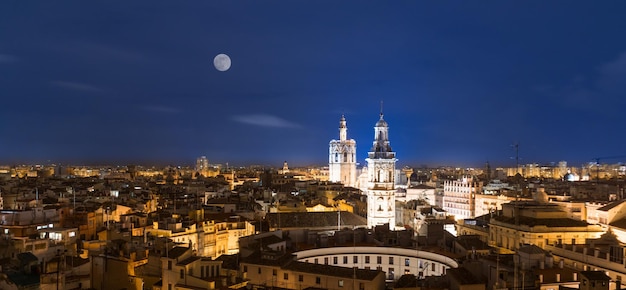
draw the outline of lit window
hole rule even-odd
[[[72,231],[73,232],[69,232],[69,237],[73,237],[77,234],[76,233]]]

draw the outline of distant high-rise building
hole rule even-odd
[[[332,182],[340,182],[346,186],[355,187],[357,178],[356,161],[356,141],[352,139],[347,139],[347,129],[345,117],[342,114],[339,127],[339,140],[331,140],[329,144],[329,180]]]
[[[367,203],[368,207],[367,218],[369,228],[388,223],[391,230],[395,228],[395,171],[396,155],[391,148],[388,136],[388,124],[383,118],[383,114],[381,109],[379,121],[375,124],[375,137],[371,151],[368,154],[367,162],[368,170],[368,176]]]
[[[200,172],[205,171],[209,169],[209,164],[208,160],[206,156],[202,156],[196,159],[196,171]]]

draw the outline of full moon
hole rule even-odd
[[[225,54],[218,54],[214,59],[214,64],[215,68],[219,71],[226,71],[230,68],[231,64],[231,60],[229,56]]]

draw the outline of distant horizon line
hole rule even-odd
[[[50,159],[45,162],[27,161],[20,161],[12,162],[0,161],[0,167],[31,166],[73,166],[96,167],[115,167],[130,166],[153,167],[194,167],[196,162],[188,162],[178,163],[166,161],[110,161],[106,162],[96,161],[68,161],[54,162]],[[210,162],[209,165],[218,165],[224,167],[262,167],[279,168],[283,166],[283,162],[286,162],[290,168],[308,168],[312,167],[317,168],[328,167],[328,163],[308,162],[303,162],[295,161],[290,164],[289,159],[277,162]],[[405,167],[414,168],[442,168],[446,167],[463,168],[485,168],[488,164],[492,169],[499,168],[514,168],[516,164],[506,165],[498,163],[492,163],[487,161],[479,165],[469,165],[463,162],[459,162],[459,164],[447,164],[436,162],[420,162],[402,163],[395,168],[400,169]],[[541,166],[557,166],[560,161],[540,162],[520,163],[518,167],[523,167],[530,164],[537,164]],[[567,162],[567,167],[579,167],[595,162],[591,161],[581,163],[577,162],[571,163],[565,160],[560,160]],[[359,168],[368,167],[360,162],[356,162]],[[622,164],[622,162],[606,163],[599,164]]]

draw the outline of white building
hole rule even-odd
[[[356,141],[352,139],[347,139],[347,129],[345,117],[342,115],[339,128],[339,140],[331,140],[329,144],[329,181],[342,183],[344,186],[355,187],[357,182],[356,157]]]
[[[391,230],[395,228],[395,164],[397,160],[395,154],[391,148],[388,136],[388,124],[383,118],[383,114],[381,111],[379,120],[375,126],[375,138],[373,142],[373,146],[367,157],[368,177],[367,199],[368,210],[367,214],[368,228],[388,223]]]
[[[463,177],[462,179],[455,181],[445,181],[444,184],[443,209],[455,216],[456,220],[473,218],[476,216],[475,211],[475,204],[476,194],[482,193],[482,182],[478,181],[474,181],[472,177]]]

